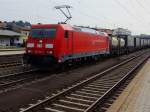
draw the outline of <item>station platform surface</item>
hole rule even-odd
[[[18,51],[0,51],[0,56],[5,55],[9,55],[22,54],[26,52],[24,50],[20,50]]]
[[[110,107],[107,111],[108,112],[150,112],[150,59],[149,59],[142,69],[140,71],[130,83],[122,93],[117,99]]]

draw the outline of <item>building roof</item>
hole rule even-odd
[[[13,31],[7,30],[0,30],[0,35],[3,36],[20,36],[21,34]]]

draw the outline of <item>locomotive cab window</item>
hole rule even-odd
[[[56,35],[56,28],[33,28],[30,33],[30,36],[33,38],[54,38]]]

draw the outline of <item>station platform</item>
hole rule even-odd
[[[110,107],[107,111],[108,112],[150,112],[150,59],[149,59],[142,69],[140,71],[130,83],[122,93],[117,99]]]
[[[24,48],[0,48],[0,52],[7,51],[21,51],[26,49]]]
[[[7,55],[11,55],[22,54],[26,52],[23,50],[14,51],[16,50],[12,51],[0,51],[0,56]]]

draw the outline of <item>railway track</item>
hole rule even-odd
[[[0,68],[5,68],[14,66],[18,66],[22,65],[22,61],[23,55],[19,54],[17,55],[12,55],[0,56]]]
[[[0,76],[0,93],[4,93],[2,92],[10,90],[18,85],[20,86],[22,83],[27,82],[31,80],[32,81],[36,78],[40,78],[41,76],[42,75],[38,75],[36,72],[39,70],[35,68],[30,68],[29,70],[29,68],[25,70],[18,73],[9,74],[7,75]]]
[[[29,65],[27,65],[23,64],[23,60],[21,59],[23,59],[23,55],[22,54],[18,54],[16,55],[9,55],[3,56],[5,55],[0,56],[0,77],[7,76],[9,74],[21,74],[26,71],[30,71],[30,69],[31,69]]]
[[[22,60],[23,54],[17,54],[13,55],[1,55],[0,58],[0,64],[8,62],[18,61]]]
[[[149,58],[149,53],[145,53],[145,54],[134,57],[125,61],[106,70],[101,73],[95,75],[87,79],[60,92],[50,97],[48,97],[44,100],[40,101],[36,104],[31,104],[30,108],[22,109],[21,110],[20,112],[94,112],[97,106],[99,106],[103,104],[110,96],[113,93],[129,78],[130,78],[131,74],[147,59]],[[99,109],[101,108],[100,106]]]
[[[13,62],[15,63],[4,64],[0,64],[0,76],[2,76],[10,74],[24,72],[22,71],[27,70],[31,68],[31,66],[30,65],[26,65],[19,62],[20,63],[17,62]]]
[[[16,66],[20,66],[24,63],[16,61],[11,61],[13,62],[2,63],[0,64],[0,68],[3,68]]]

